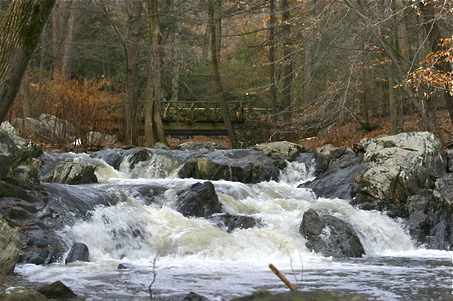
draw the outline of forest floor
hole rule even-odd
[[[385,119],[375,119],[370,122],[376,128],[371,131],[365,131],[359,123],[355,122],[346,123],[340,126],[334,128],[328,131],[326,130],[314,137],[302,138],[292,142],[299,144],[309,150],[328,144],[331,144],[338,147],[347,147],[358,143],[361,139],[377,137],[383,135],[390,135],[390,122]],[[177,149],[180,144],[187,141],[202,142],[215,142],[230,150],[231,146],[227,137],[199,136],[195,136],[190,139],[168,138],[171,149]],[[453,128],[446,111],[439,112],[439,124],[444,136],[446,146],[453,144]],[[401,119],[402,128],[400,132],[424,131],[424,127],[419,117],[415,115],[402,116]]]

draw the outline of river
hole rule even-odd
[[[164,160],[156,160],[156,155],[153,160],[141,162],[132,169],[126,164],[122,164],[118,172],[100,160],[96,174],[100,183],[84,185],[43,184],[50,190],[87,196],[101,192],[109,198],[122,200],[109,206],[97,206],[87,218],[71,221],[58,233],[68,249],[75,242],[86,243],[90,252],[90,262],[64,265],[64,261],[44,266],[26,264],[16,265],[14,284],[28,283],[37,286],[60,280],[85,300],[149,300],[148,288],[155,277],[151,287],[154,297],[163,300],[195,292],[211,300],[228,300],[248,294],[260,289],[267,289],[273,292],[282,292],[288,290],[267,266],[272,263],[295,285],[302,291],[325,290],[339,290],[349,293],[360,294],[371,300],[452,300],[452,252],[416,248],[398,220],[391,219],[381,212],[357,210],[343,200],[319,198],[309,189],[295,187],[313,177],[303,163],[292,162],[282,173],[280,180],[251,184],[226,181],[212,181],[225,213],[252,216],[259,222],[255,228],[237,229],[229,233],[209,220],[202,218],[187,218],[175,210],[177,193],[202,180],[176,178],[177,166],[167,166]],[[357,233],[366,253],[363,258],[350,259],[337,259],[316,254],[305,248],[305,241],[298,231],[304,212],[310,208],[332,214],[350,223]],[[157,187],[166,191],[151,203],[147,200],[142,191]],[[127,269],[117,269],[122,263]]]

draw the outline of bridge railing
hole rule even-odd
[[[178,101],[176,102],[166,101],[162,103],[162,111],[161,116],[164,121],[179,122],[189,122],[212,121],[223,121],[221,110],[218,101]],[[247,120],[252,120],[257,118],[256,113],[260,111],[260,114],[267,114],[268,110],[264,108],[252,108],[242,101],[229,101],[227,104],[231,121],[236,122],[241,122]]]

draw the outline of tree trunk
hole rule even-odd
[[[61,74],[65,50],[65,43],[67,42],[69,31],[68,33],[68,28],[71,11],[72,0],[67,1],[57,1],[53,9],[52,14],[52,42],[53,70],[53,74]]]
[[[62,59],[60,72],[63,78],[67,80],[71,78],[73,57],[74,41],[75,36],[77,27],[76,20],[77,15],[78,11],[78,1],[71,1],[69,11],[69,16],[67,20],[66,29],[66,33],[64,38],[63,47]]]
[[[218,42],[214,10],[214,5],[213,0],[208,0],[208,21],[210,29],[210,40],[211,62],[213,72],[214,82],[219,103],[222,115],[224,122],[228,135],[232,148],[238,148],[238,143],[236,137],[230,118],[226,101],[224,95],[224,91],[219,71],[219,66],[218,47],[217,42]]]
[[[29,60],[35,48],[44,25],[56,0],[12,0],[10,4],[7,12],[0,25],[0,122],[3,121],[18,91],[21,81]]]
[[[276,11],[276,7],[275,0],[269,0],[269,42],[268,40],[269,46],[269,68],[270,90],[270,96],[272,112],[272,116],[271,121],[275,122],[276,117],[277,113],[277,85],[275,75],[276,71],[275,70],[275,29],[277,24],[275,15]]]
[[[153,146],[157,141],[168,145],[164,131],[160,113],[161,109],[162,87],[162,67],[161,58],[162,54],[161,37],[158,15],[158,0],[147,0],[148,12],[148,25],[150,44],[150,62],[148,79],[147,94],[144,113],[145,115],[145,122],[144,126],[145,134],[145,146]]]
[[[29,86],[29,82],[27,77],[23,75],[22,81],[20,87],[20,92],[22,103],[23,112],[23,116],[24,118],[28,117],[32,117],[31,110],[32,112],[31,107],[30,103],[31,103],[30,99]]]
[[[290,13],[289,0],[282,0],[281,4],[282,18],[282,32],[283,54],[283,87],[282,91],[283,95],[282,103],[284,112],[283,113],[284,127],[290,127],[291,125],[292,113],[291,115],[292,107],[291,99],[292,79],[292,66],[291,39],[290,35],[291,31],[290,18]]]
[[[139,1],[130,1],[125,4],[130,6],[128,9],[127,32],[124,38],[124,49],[126,57],[125,76],[125,83],[126,97],[124,106],[125,110],[125,116],[126,142],[130,145],[138,145],[138,131],[137,126],[138,120],[137,116],[138,109],[139,87],[139,55],[140,49],[139,45],[140,37],[140,20],[142,13],[142,3]]]
[[[393,75],[389,72],[390,73],[388,77],[388,89],[389,105],[391,129],[391,135],[394,135],[398,133],[398,109],[397,100],[396,98],[394,86],[395,86],[395,82],[393,78]]]

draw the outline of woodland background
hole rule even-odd
[[[453,2],[445,0],[405,1],[401,0],[249,0],[161,0],[57,0],[30,61],[18,95],[7,116],[10,121],[16,117],[38,117],[43,113],[52,114],[73,124],[81,136],[92,130],[117,135],[123,145],[146,145],[163,139],[158,137],[148,140],[138,130],[150,112],[145,103],[152,92],[159,114],[161,101],[230,101],[243,101],[249,108],[267,108],[269,113],[257,115],[262,125],[262,141],[287,140],[310,146],[331,143],[341,146],[356,143],[361,137],[415,130],[433,131],[446,145],[452,140],[453,86],[452,62]],[[0,0],[0,19],[4,17],[10,1]],[[230,135],[224,144],[235,146]],[[171,145],[173,140],[165,137],[163,142]]]

